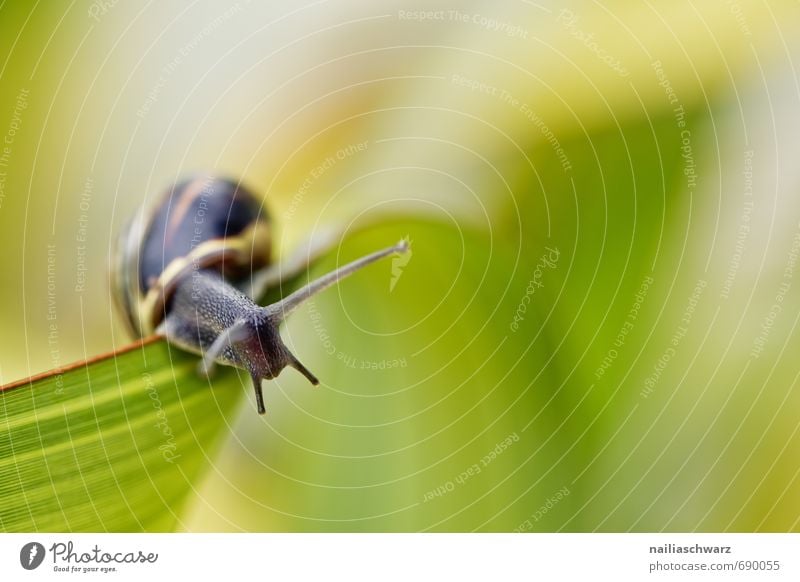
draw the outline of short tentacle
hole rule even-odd
[[[252,374],[252,379],[255,392],[258,414],[265,414],[266,411],[264,401],[261,383],[263,381],[257,376]]]
[[[238,319],[228,328],[218,335],[212,344],[204,353],[198,368],[200,374],[207,377],[212,374],[218,357],[219,357],[226,348],[244,340],[249,337],[248,329],[246,320],[242,319]]]

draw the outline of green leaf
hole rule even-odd
[[[221,370],[212,387],[196,375],[196,359],[170,348],[164,341],[157,340],[134,345],[126,350],[71,369],[59,375],[50,375],[4,389],[0,394],[0,529],[7,531],[172,531],[180,521],[180,509],[207,461],[214,456],[215,446],[226,425],[243,388],[232,370]]]
[[[244,387],[250,387],[250,377],[230,368],[219,368],[212,382],[197,375],[198,358],[171,347],[165,340],[153,337],[93,359],[0,388],[0,531],[171,531],[181,526],[181,513],[185,500],[216,455],[215,446],[233,422],[231,415]],[[334,226],[297,245],[284,264],[292,272],[262,291],[259,304],[270,304],[305,283],[308,276],[303,267],[320,259],[346,236],[340,227]],[[364,220],[352,233],[375,224]]]

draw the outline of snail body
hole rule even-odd
[[[234,181],[209,176],[183,181],[170,188],[156,206],[138,213],[119,239],[112,279],[116,301],[133,336],[163,335],[172,345],[202,356],[198,372],[210,375],[216,363],[245,369],[252,377],[259,414],[265,412],[261,382],[265,379],[273,379],[287,366],[297,369],[315,386],[319,381],[290,351],[281,340],[279,327],[286,317],[307,299],[367,265],[394,253],[407,251],[407,244],[403,242],[359,259],[308,284],[274,304],[263,307],[254,302],[263,286],[253,285],[254,279],[271,286],[306,269],[308,260],[292,260],[287,267],[271,262],[271,225],[269,216],[253,193]]]

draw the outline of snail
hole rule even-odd
[[[315,386],[320,382],[287,348],[279,334],[280,324],[307,299],[379,259],[408,250],[408,243],[404,241],[351,262],[309,283],[275,303],[263,307],[255,303],[264,293],[305,272],[314,253],[314,245],[283,263],[271,262],[271,222],[259,199],[237,181],[210,176],[204,176],[182,181],[169,188],[156,206],[138,212],[122,233],[115,251],[116,264],[112,270],[112,286],[115,300],[132,335],[140,338],[155,334],[165,337],[170,344],[201,356],[198,373],[209,376],[217,364],[237,367],[248,372],[252,378],[259,414],[265,413],[261,381],[275,378],[287,366],[296,369]],[[329,246],[329,242],[317,241],[316,250]]]

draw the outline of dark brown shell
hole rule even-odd
[[[165,309],[177,282],[200,269],[215,268],[235,284],[270,264],[271,238],[269,218],[259,199],[237,182],[211,176],[203,176],[180,182],[168,189],[156,206],[139,211],[122,234],[114,254],[116,263],[112,269],[112,281],[117,302],[134,336],[143,337],[153,333],[165,316]]]

